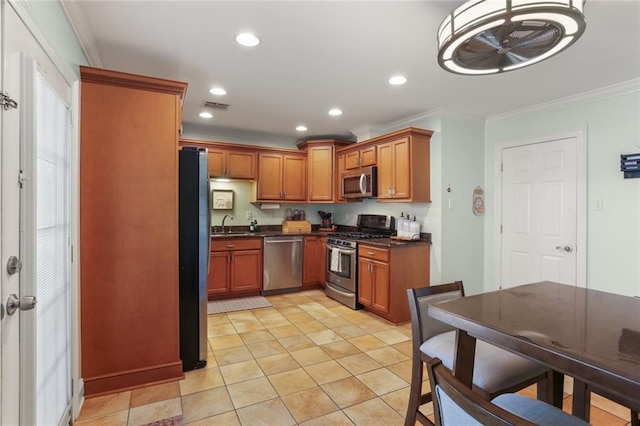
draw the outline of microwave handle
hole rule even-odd
[[[363,195],[366,193],[366,189],[365,184],[366,175],[364,173],[360,175],[359,186],[360,190]]]

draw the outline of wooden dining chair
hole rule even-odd
[[[433,399],[435,424],[439,426],[457,426],[461,425],[470,426],[476,425],[493,426],[513,425],[518,426],[546,425],[585,426],[587,423],[547,403],[518,394],[508,393],[502,394],[492,401],[488,401],[459,381],[442,363],[437,357],[427,362],[427,367]]]
[[[455,328],[428,316],[427,311],[428,305],[465,296],[462,280],[451,283],[407,290],[412,327],[412,377],[405,426],[414,425],[416,420],[425,425],[433,424],[420,410],[420,406],[432,401],[431,392],[422,393],[423,371],[423,364],[436,357],[441,359],[446,368],[452,369],[456,342]],[[538,382],[538,398],[550,402],[555,402],[557,406],[561,405],[562,389],[553,389],[553,372],[536,363],[502,349],[478,340],[476,344],[473,379],[473,389],[484,399],[489,400],[503,393],[514,392]],[[559,393],[558,398],[552,396]]]

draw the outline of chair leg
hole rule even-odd
[[[407,412],[405,418],[405,426],[415,426],[417,413],[419,409],[422,391],[423,371],[423,363],[421,359],[414,356],[412,362],[412,373],[410,391]]]
[[[590,415],[590,397],[591,393],[587,387],[585,383],[579,381],[574,378],[573,401],[572,414],[577,417],[589,423]]]
[[[537,399],[553,405],[562,410],[563,393],[564,375],[555,371],[549,369],[545,379],[537,383]]]
[[[638,411],[630,410],[631,412],[631,426],[640,426],[640,417]]]

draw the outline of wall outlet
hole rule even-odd
[[[594,210],[597,211],[603,211],[604,209],[604,205],[602,197],[594,200]]]
[[[246,220],[251,220],[252,218],[252,211],[246,211],[245,216]]]

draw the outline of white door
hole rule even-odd
[[[576,136],[562,139],[511,147],[502,149],[502,203],[500,288],[547,280],[568,284],[576,285],[578,272],[577,251],[581,249],[578,245],[577,140]]]
[[[25,26],[9,3],[2,1],[2,37],[4,47],[2,57],[2,88],[16,103],[6,109],[2,108],[1,195],[1,237],[2,301],[5,305],[5,314],[1,324],[1,424],[58,425],[68,423],[70,398],[70,357],[69,290],[70,286],[69,231],[70,200],[69,181],[70,114],[68,106],[71,94],[70,87]],[[10,316],[8,300],[13,293],[21,303]],[[7,266],[11,256],[20,260],[22,266],[11,272]],[[35,296],[38,300],[35,309],[28,310],[31,300],[26,296]]]

